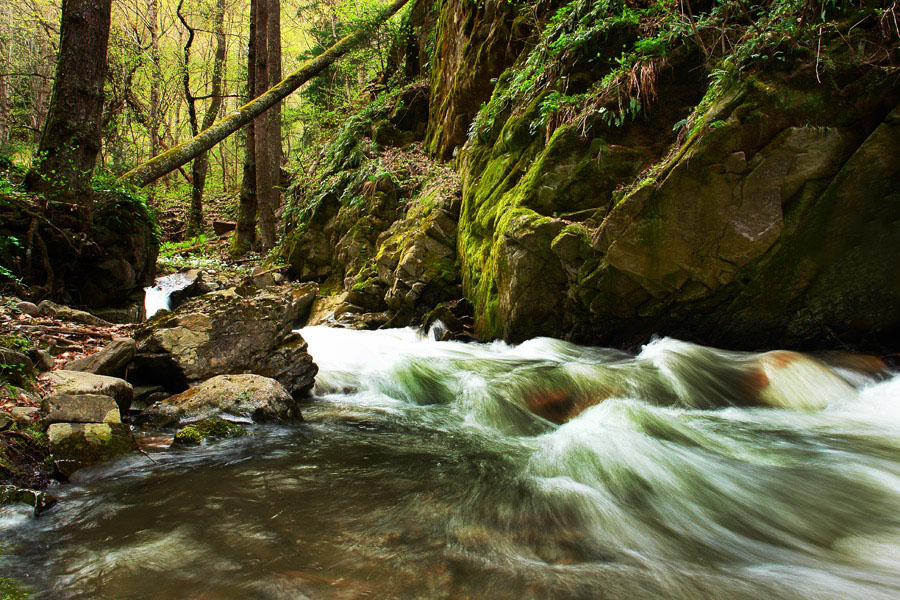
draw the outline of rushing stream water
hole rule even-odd
[[[770,370],[767,407],[732,407],[760,389],[758,373],[765,356],[717,351],[665,338],[647,345],[638,356],[539,338],[517,346],[436,342],[407,330],[366,332],[308,327],[303,333],[320,370],[314,399],[304,410],[306,423],[293,427],[259,427],[254,436],[192,449],[173,449],[152,454],[158,465],[139,455],[80,474],[76,483],[56,489],[61,503],[34,521],[7,507],[2,518],[7,553],[0,559],[1,573],[21,578],[44,598],[174,599],[424,598],[773,599],[896,600],[900,586],[900,378],[869,377],[842,369],[794,369],[787,382]],[[604,399],[560,426],[539,418],[523,405],[558,396]]]
[[[145,294],[144,302],[146,317],[148,319],[154,316],[159,310],[172,310],[172,296],[173,292],[179,291],[187,287],[193,283],[194,279],[182,272],[177,272],[172,274],[156,278],[153,286],[144,288]]]

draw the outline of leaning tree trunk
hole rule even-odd
[[[91,176],[101,144],[101,124],[107,51],[110,23],[111,0],[63,0],[59,52],[54,85],[48,115],[33,166],[26,179],[27,186],[31,189],[77,205],[80,220],[85,227],[91,224],[92,199],[89,192]]]
[[[278,84],[268,90],[258,98],[247,103],[193,138],[136,167],[121,177],[123,181],[137,185],[144,186],[193,159],[199,154],[208,150],[250,122],[299,88],[302,84],[323,71],[345,54],[367,40],[378,27],[403,7],[409,0],[397,0],[393,4],[367,23],[315,58],[308,61]]]
[[[255,147],[254,124],[245,128],[245,150],[243,162],[243,172],[235,234],[232,238],[230,252],[231,256],[240,256],[251,250],[256,240],[256,224],[257,208]],[[256,25],[255,8],[251,7],[249,31],[247,96],[251,101],[255,96],[255,39]]]

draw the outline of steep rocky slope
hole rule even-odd
[[[295,238],[283,250],[301,279],[333,280],[348,292],[348,302],[374,310],[402,311],[406,323],[437,302],[462,294],[473,303],[478,336],[518,341],[539,334],[601,344],[632,344],[659,333],[730,347],[891,344],[900,329],[900,275],[893,266],[900,254],[900,93],[897,36],[881,3],[808,12],[804,5],[754,3],[748,13],[732,2],[700,3],[691,13],[662,2],[541,2],[416,2],[411,14],[406,74],[417,78],[418,106],[408,91],[386,97],[377,111],[369,108],[312,178],[317,195],[300,193],[300,202],[319,199],[297,225]],[[435,202],[431,171],[409,189],[364,174],[367,166],[420,139],[432,160],[449,160],[461,180],[461,200],[446,192]],[[346,201],[347,182],[363,181],[361,202]],[[320,191],[336,179],[344,182],[342,197]],[[407,181],[388,168],[390,182]],[[348,159],[347,147],[364,157]]]

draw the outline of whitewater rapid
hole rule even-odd
[[[481,436],[516,457],[516,480],[529,490],[527,503],[507,506],[504,525],[513,536],[519,524],[538,517],[537,527],[563,525],[564,535],[548,531],[541,551],[518,545],[503,548],[504,535],[493,538],[494,560],[544,561],[548,546],[577,547],[580,559],[565,567],[578,573],[565,587],[612,585],[604,574],[628,572],[634,586],[618,582],[613,587],[670,597],[897,598],[900,590],[900,378],[881,373],[868,374],[813,359],[769,373],[767,392],[753,397],[751,369],[771,363],[771,355],[716,350],[668,338],[654,340],[634,356],[616,350],[583,347],[550,338],[537,338],[514,347],[500,342],[484,345],[438,342],[407,329],[365,333],[309,328],[302,331],[320,368],[316,392],[325,395],[349,391],[384,410],[397,410],[397,403],[436,404],[446,407],[435,426]],[[559,427],[525,410],[524,397],[555,394],[562,390],[569,396],[603,398]],[[469,497],[473,513],[482,496]],[[741,406],[753,399],[761,406]]]
[[[17,551],[0,557],[0,570],[22,576],[45,598],[471,598],[860,599],[897,599],[900,587],[900,378],[868,362],[837,355],[816,358],[783,351],[759,354],[721,351],[667,338],[653,341],[636,354],[540,338],[517,345],[440,342],[409,329],[369,332],[313,327],[300,330],[319,369],[313,397],[303,408],[305,424],[291,428],[259,427],[254,435],[189,451],[174,449],[155,454],[156,465],[138,456],[82,474],[78,483],[59,490],[61,503],[38,520],[17,522],[3,536]]]

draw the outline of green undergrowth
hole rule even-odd
[[[53,468],[46,435],[39,423],[24,425],[15,422],[10,428],[0,432],[0,484],[9,484],[34,489],[40,489],[46,486]]]
[[[0,600],[26,600],[33,597],[33,594],[22,587],[20,583],[13,579],[8,577],[0,577]]]
[[[183,241],[171,241],[165,242],[161,245],[157,263],[160,273],[172,272],[186,269],[199,269],[212,272],[230,277],[241,277],[249,275],[255,263],[235,263],[227,256],[228,246],[228,241],[210,233],[199,235]],[[269,268],[275,265],[266,263]]]
[[[22,352],[27,352],[32,346],[32,342],[27,337],[14,334],[2,334],[0,337],[0,348],[5,348]]]
[[[895,42],[899,35],[896,4],[872,2],[853,3],[836,0],[772,0],[750,3],[739,0],[726,0],[692,5],[676,0],[574,0],[559,7],[542,25],[532,48],[499,78],[493,95],[472,122],[471,133],[489,142],[507,117],[520,113],[535,99],[540,98],[540,112],[530,123],[533,131],[545,130],[548,138],[556,127],[575,122],[583,131],[595,124],[619,128],[643,114],[656,102],[667,102],[659,93],[660,80],[675,66],[689,57],[697,57],[716,91],[760,69],[796,66],[797,60],[811,65],[819,82],[834,75],[850,63],[856,66],[877,66],[891,70],[899,57]],[[678,125],[695,125],[687,119]]]
[[[407,85],[384,91],[371,101],[358,107],[347,107],[353,112],[334,133],[322,151],[299,156],[291,167],[294,172],[291,185],[287,190],[288,204],[285,214],[286,220],[291,223],[300,223],[310,216],[323,202],[336,201],[343,206],[358,206],[365,201],[364,187],[386,178],[395,184],[405,184],[409,173],[404,173],[384,157],[384,145],[374,141],[377,126],[395,112],[404,95],[417,89],[423,89],[423,82],[414,82]]]
[[[161,245],[159,254],[160,258],[168,258],[189,250],[194,255],[201,255],[211,256],[215,255],[214,249],[211,243],[216,239],[213,235],[203,234],[181,241],[173,241],[165,242]]]

